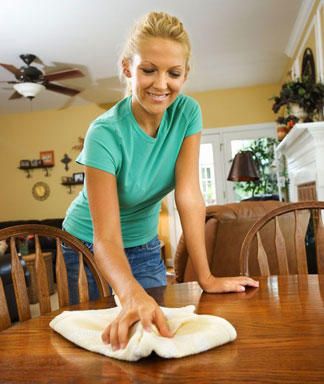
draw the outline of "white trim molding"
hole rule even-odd
[[[241,131],[252,131],[261,130],[266,128],[273,129],[274,134],[275,134],[275,130],[276,124],[273,122],[267,122],[265,123],[249,124],[234,126],[225,127],[213,128],[205,128],[201,131],[203,136],[208,135],[212,135],[222,133],[229,133]]]
[[[296,81],[299,77],[300,79],[301,73],[300,64],[298,59],[297,57],[294,61],[292,68],[292,80]]]
[[[306,48],[306,44],[307,40],[308,40],[313,28],[314,28],[315,42],[315,46],[316,44],[316,23],[315,16],[311,21],[305,34],[298,51],[296,56],[296,60],[298,60],[300,57],[302,61],[302,54],[303,52]],[[317,61],[316,64],[317,66]]]
[[[323,57],[323,50],[322,33],[321,14],[321,10],[323,3],[321,3],[316,13],[315,18],[315,33],[316,55],[316,69],[318,80],[318,81],[323,82],[324,80]]]
[[[301,6],[290,36],[287,46],[285,50],[285,54],[289,57],[293,57],[298,45],[299,41],[301,40],[302,34],[304,30],[312,10],[316,0],[304,0]]]

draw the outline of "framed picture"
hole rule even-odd
[[[38,161],[40,161],[38,159],[35,159],[31,160],[31,167],[38,167],[39,165]]]
[[[53,166],[54,164],[54,151],[41,151],[40,154],[40,158],[42,161],[43,166]]]
[[[20,160],[20,168],[27,168],[31,167],[31,161],[29,160]]]
[[[73,173],[72,178],[73,176],[73,182],[77,183],[81,183],[80,184],[84,182],[84,172],[81,172],[77,173]]]

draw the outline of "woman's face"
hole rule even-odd
[[[185,48],[179,43],[169,39],[159,38],[149,38],[141,43],[136,53],[130,62],[124,61],[124,74],[131,79],[132,87],[132,105],[134,116],[143,119],[146,117],[152,117],[161,118],[164,112],[172,103],[180,92],[187,76]]]

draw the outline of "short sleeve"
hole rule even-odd
[[[189,116],[188,123],[185,135],[185,137],[195,134],[201,131],[202,129],[202,117],[201,110],[199,104],[195,101],[192,100],[191,110]]]
[[[84,146],[76,161],[81,164],[99,169],[110,173],[116,175],[120,169],[121,159],[121,154],[119,140],[116,130],[107,123],[108,122],[98,120],[94,122],[89,128],[85,138]]]

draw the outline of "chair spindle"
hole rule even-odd
[[[79,252],[79,272],[78,281],[79,295],[79,299],[80,303],[83,303],[89,301],[88,285],[86,273],[84,266],[83,257],[81,252]]]
[[[61,242],[59,238],[56,238],[56,264],[55,268],[56,274],[57,288],[59,304],[60,307],[64,306],[69,305],[69,291],[67,273],[65,262],[62,251],[61,246]]]
[[[17,306],[18,314],[20,321],[24,321],[31,318],[28,295],[27,290],[23,268],[20,262],[16,249],[15,238],[11,236],[10,241],[11,263],[11,273],[14,289],[16,301]]]

